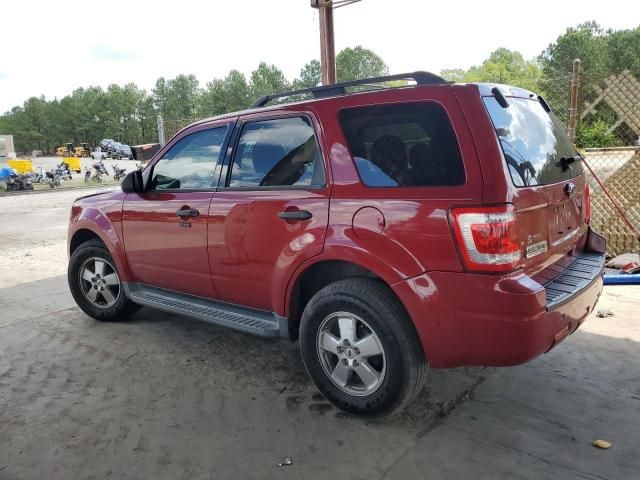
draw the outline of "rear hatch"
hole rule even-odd
[[[588,220],[588,192],[580,156],[567,136],[563,127],[544,101],[531,94],[520,96],[505,96],[493,89],[495,96],[483,96],[483,101],[492,121],[504,155],[508,180],[513,184],[512,202],[516,210],[516,223],[520,242],[525,245],[522,251],[525,271],[544,285],[559,275],[573,262],[583,246]]]

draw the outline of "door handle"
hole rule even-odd
[[[196,209],[184,208],[186,209],[180,209],[176,211],[176,215],[179,217],[196,217],[199,215],[199,211]]]
[[[285,220],[308,220],[312,217],[312,213],[306,210],[293,210],[291,211],[282,211],[278,213],[278,217]]]

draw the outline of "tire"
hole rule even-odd
[[[381,417],[397,413],[412,401],[422,388],[428,370],[421,344],[414,327],[399,301],[387,286],[373,280],[362,278],[350,278],[328,285],[315,294],[306,306],[301,319],[300,336],[300,346],[303,361],[309,375],[323,395],[338,408],[351,414],[364,417]],[[349,325],[355,325],[355,335],[349,345],[343,342],[349,338]],[[339,378],[341,382],[348,379],[347,383],[339,386],[332,374]],[[345,368],[351,371],[345,375],[338,374]],[[367,336],[368,346],[361,342]],[[383,353],[377,355],[371,353],[379,350]],[[320,346],[330,344],[329,350]],[[342,321],[346,327],[344,334]],[[376,375],[369,375],[372,370]],[[338,354],[333,351],[334,345]]]
[[[115,262],[104,244],[98,240],[90,240],[80,245],[71,256],[68,268],[68,284],[73,297],[78,306],[88,315],[99,321],[117,321],[126,320],[129,316],[137,311],[140,307],[127,298],[115,268]],[[98,272],[94,280],[82,279],[82,275],[87,271],[99,272],[100,268],[96,264],[99,260],[103,265],[101,276]],[[101,292],[100,287],[109,291],[111,300]],[[88,292],[95,293],[95,301],[91,300]],[[113,282],[117,282],[117,289],[116,289]]]

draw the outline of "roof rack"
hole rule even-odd
[[[347,94],[346,87],[361,86],[366,86],[368,85],[374,88],[378,87],[370,84],[372,84],[397,80],[414,80],[417,85],[425,85],[446,84],[450,83],[443,78],[430,72],[420,71],[415,72],[391,75],[370,78],[314,87],[291,91],[266,95],[259,98],[250,108],[258,108],[263,107],[273,99],[280,98],[309,93],[315,98],[322,98]]]

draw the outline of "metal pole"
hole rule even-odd
[[[570,98],[569,115],[567,129],[567,133],[573,144],[576,140],[576,129],[578,113],[578,92],[580,81],[580,70],[581,62],[579,59],[575,59],[573,63],[573,69],[571,83]]]
[[[163,120],[162,115],[158,114],[157,117],[158,139],[158,141],[161,147],[165,145],[165,139],[164,124]]]
[[[321,72],[322,84],[325,85],[336,83],[336,69],[335,56],[334,35],[333,12],[332,0],[311,0],[311,6],[319,10],[320,39],[321,61]]]

